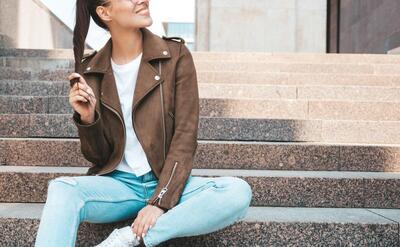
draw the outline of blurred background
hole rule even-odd
[[[400,0],[394,0],[222,0],[150,0],[151,14],[155,23],[149,28],[158,35],[179,36],[185,39],[189,48],[194,51],[232,51],[255,52],[298,52],[331,53],[399,53],[400,37]],[[0,0],[0,46],[4,47],[45,49],[64,48],[72,48],[72,33],[75,15],[75,0]],[[88,48],[97,49],[101,48],[110,35],[92,22],[87,41]]]

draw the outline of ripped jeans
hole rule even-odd
[[[139,211],[145,206],[147,201],[154,192],[158,181],[152,171],[138,177],[131,173],[115,170],[113,172],[99,176],[92,175],[88,176],[59,177],[49,181],[46,202],[44,206],[35,242],[35,247],[71,247],[76,245],[79,224],[83,221],[93,223],[108,223],[131,219],[133,221]],[[245,180],[235,177],[203,177],[190,175],[186,183],[179,201],[174,207],[159,217],[153,227],[149,229],[143,239],[146,246],[155,246],[171,238],[199,235],[209,233],[226,227],[245,217],[252,197],[251,187]]]

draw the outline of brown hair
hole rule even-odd
[[[85,43],[86,37],[88,33],[90,22],[90,17],[92,17],[95,23],[105,30],[109,31],[107,26],[99,17],[96,12],[96,6],[106,6],[111,2],[108,0],[76,0],[76,11],[75,26],[73,32],[73,48],[75,64],[75,72],[81,74],[82,72],[81,61],[83,57],[84,53]]]

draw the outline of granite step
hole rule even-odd
[[[194,60],[217,61],[215,62],[228,61],[258,61],[263,62],[286,63],[300,62],[309,63],[314,63],[318,64],[323,63],[341,63],[372,64],[400,64],[400,59],[397,55],[375,54],[327,54],[305,53],[285,53],[279,52],[275,53],[259,52],[211,52],[191,51]],[[10,58],[41,59],[64,59],[73,61],[73,49],[4,49],[0,49],[0,55],[5,61]],[[85,50],[85,53],[93,52],[93,50]]]
[[[204,61],[197,61],[195,64],[197,72],[221,72],[230,73],[240,71],[246,71],[246,73],[282,73],[286,74],[287,73],[295,75],[307,73],[308,74],[321,74],[330,75],[334,74],[353,75],[400,75],[400,66],[393,64],[380,64],[376,65],[370,64],[314,64],[292,63],[273,63],[251,62],[241,62],[241,63],[225,61],[225,62],[212,63]],[[35,60],[31,63],[21,67],[9,66],[0,66],[0,71],[3,75],[0,79],[7,78],[6,76],[13,72],[23,72],[39,78],[46,77],[48,72],[53,77],[55,75],[62,75],[65,77],[73,71],[74,67],[69,64],[71,63],[52,62],[53,65],[40,64],[38,61],[35,66]]]
[[[369,101],[365,102],[357,101],[339,101],[287,99],[280,100],[260,99],[252,99],[200,98],[200,116],[205,117],[232,118],[280,119],[297,119],[320,120],[346,120],[369,121],[400,121],[400,102],[377,102]],[[73,110],[70,104],[68,96],[36,96],[0,95],[0,114],[30,114],[34,113],[65,114],[72,114]]]
[[[260,141],[301,142],[326,142],[355,143],[396,144],[400,144],[400,128],[399,121],[361,121],[357,120],[351,121],[343,120],[312,120],[290,119],[273,119],[245,118],[205,117],[201,116],[199,120],[199,129],[198,138],[207,140]],[[68,114],[0,114],[0,121],[4,123],[3,127],[0,131],[0,137],[50,137],[55,138],[78,137],[77,129],[72,119],[72,113]]]
[[[246,62],[228,61],[208,62],[210,61],[195,61],[196,70],[201,71],[236,71],[259,72],[291,73],[309,73],[334,74],[338,73],[343,74],[374,74],[378,75],[393,74],[400,75],[400,65],[396,64],[361,64],[323,63],[319,64],[313,63],[282,63],[264,62],[255,60]]]
[[[382,86],[400,86],[400,75],[388,73],[384,73],[380,75],[376,74],[350,74],[336,73],[332,74],[326,73],[293,73],[281,72],[277,73],[273,72],[257,72],[235,71],[204,71],[198,70],[197,75],[198,83],[217,83],[240,84],[265,84],[288,85],[347,85]],[[37,70],[26,68],[22,69],[20,68],[0,67],[0,80],[12,80],[55,81],[63,81],[68,83],[67,77],[72,71],[72,69],[45,69]]]
[[[286,85],[252,84],[204,83],[198,85],[200,98],[250,99],[298,99],[302,100],[339,101],[368,101],[391,102],[400,102],[400,87],[386,86],[341,86],[319,85]],[[0,95],[10,96],[14,95],[23,96],[68,96],[70,87],[65,81],[41,81],[7,80],[0,80]]]
[[[385,73],[400,74],[400,66],[396,64],[385,64],[363,63],[356,62],[354,63],[319,63],[303,61],[277,62],[266,60],[222,60],[198,60],[194,57],[194,62],[197,70],[200,71],[239,71],[237,70],[252,72],[280,72],[303,73],[334,73],[357,74],[383,74]],[[2,67],[24,68],[28,68],[36,70],[50,69],[74,69],[74,63],[72,59],[58,59],[50,58],[46,59],[36,58],[10,57],[3,57],[1,63]]]
[[[324,246],[382,246],[391,247],[399,246],[399,232],[400,214],[399,209],[374,209],[352,208],[301,208],[279,207],[250,207],[245,217],[231,225],[217,231],[201,235],[171,239],[160,245],[165,247],[184,246],[202,247],[209,246],[311,246],[317,245]],[[0,246],[32,246],[35,240],[44,204],[40,203],[0,203],[0,230],[4,233],[0,237]],[[82,222],[78,228],[77,246],[93,246],[103,240],[116,228],[120,228],[131,224],[136,216],[131,217],[133,218],[111,223],[96,223]]]
[[[362,171],[380,172],[385,171],[400,172],[400,145],[345,144],[331,143],[260,142],[248,141],[220,141],[198,140],[198,146],[194,159],[194,168],[213,169],[244,169],[289,170]],[[0,138],[0,149],[4,151],[0,153],[0,161],[3,165],[18,166],[35,166],[74,167],[91,166],[90,162],[86,161],[81,153],[79,139],[49,138]]]
[[[213,61],[217,62],[234,61],[240,61],[245,62],[250,61],[255,62],[253,61],[276,63],[302,63],[325,64],[332,64],[330,63],[339,64],[393,64],[398,65],[400,62],[400,58],[394,55],[378,54],[348,54],[340,53],[342,54],[304,53],[287,53],[277,52],[275,53],[261,52],[201,52],[196,51],[192,53],[195,60],[202,61]]]
[[[217,177],[233,176],[242,178],[249,183],[253,191],[253,197],[251,205],[256,206],[314,207],[339,207],[388,208],[400,208],[400,172],[356,172],[334,171],[301,171],[279,170],[256,170],[234,169],[192,169],[192,176]],[[46,197],[48,180],[62,176],[84,176],[88,167],[57,167],[35,166],[0,166],[0,202],[44,202]]]
[[[377,86],[400,86],[400,77],[395,75],[388,74],[382,75],[365,75],[343,74],[338,73],[334,74],[308,73],[282,73],[260,72],[256,73],[243,71],[232,71],[228,72],[224,71],[198,71],[197,76],[199,83],[217,83],[240,84],[245,84],[249,83],[256,84],[293,85],[337,85],[348,86],[352,85]],[[58,78],[56,75],[48,75],[49,80],[50,79]]]

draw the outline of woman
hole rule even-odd
[[[74,110],[73,121],[77,127],[83,156],[94,165],[88,169],[86,176],[60,177],[49,181],[47,197],[37,235],[35,246],[75,246],[79,224],[84,221],[94,223],[107,223],[133,219],[132,224],[114,231],[99,246],[155,246],[171,238],[198,235],[212,232],[225,227],[244,217],[251,201],[252,192],[248,183],[238,177],[191,177],[194,156],[197,145],[197,133],[199,118],[199,100],[196,73],[192,57],[182,38],[158,37],[146,28],[153,23],[149,13],[149,0],[77,0],[76,21],[73,39],[74,43],[75,71],[68,78],[71,82],[69,101]],[[84,43],[88,31],[90,16],[101,27],[110,32],[111,37],[103,48],[90,54],[83,55]]]

